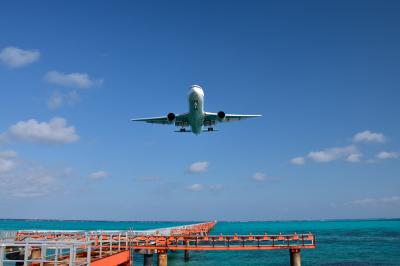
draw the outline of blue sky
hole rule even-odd
[[[400,5],[394,1],[370,1],[300,2],[222,1],[115,2],[49,1],[33,2],[5,1],[0,10],[0,109],[0,218],[106,219],[111,220],[259,220],[400,217],[400,212],[400,103]],[[263,118],[221,125],[215,134],[176,134],[171,126],[132,123],[129,118],[187,112],[187,94],[190,84],[200,84],[205,92],[206,111],[262,114]]]

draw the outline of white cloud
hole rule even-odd
[[[53,93],[50,97],[47,102],[47,105],[49,109],[54,109],[58,108],[62,106],[64,102],[64,98],[63,95],[57,92],[53,92]]]
[[[60,86],[66,87],[73,88],[73,90],[66,93],[62,93],[58,91],[54,91],[47,101],[47,107],[50,109],[56,109],[62,106],[67,105],[71,105],[77,102],[80,98],[80,94],[78,88],[85,89],[97,86],[101,86],[103,83],[103,79],[94,79],[90,77],[87,73],[70,73],[68,74],[55,71],[49,71],[44,78],[48,83],[53,84]]]
[[[188,171],[190,173],[200,173],[205,172],[207,171],[209,166],[209,162],[205,161],[199,161],[194,163],[189,166]]]
[[[193,184],[189,186],[188,185],[187,190],[196,192],[200,191],[204,189],[204,186],[201,184]]]
[[[47,195],[60,189],[59,181],[61,174],[57,171],[50,170],[33,163],[22,160],[18,157],[17,153],[12,151],[5,152],[2,152],[3,156],[7,156],[7,160],[12,163],[12,166],[4,171],[0,171],[0,197],[10,198],[11,197],[37,197]],[[0,160],[0,168],[4,169],[1,162],[6,157],[2,157]]]
[[[13,160],[2,158],[0,158],[0,173],[8,172],[14,170],[16,166],[16,164]]]
[[[346,159],[347,162],[356,163],[354,162],[359,162],[361,161],[361,157],[364,156],[360,153],[352,153],[354,154],[350,154]]]
[[[258,181],[264,181],[267,177],[264,173],[258,172],[256,172],[252,177],[253,180]]]
[[[303,157],[296,157],[292,159],[291,160],[290,162],[295,165],[304,165],[305,163],[305,158]]]
[[[376,205],[395,204],[399,204],[400,202],[400,196],[390,196],[392,197],[373,198],[367,198],[359,199],[349,202],[345,203],[345,205]]]
[[[50,71],[45,75],[45,79],[48,83],[62,86],[66,87],[81,88],[89,88],[95,86],[101,86],[103,82],[103,79],[91,79],[87,73],[73,73],[67,74],[55,71]]]
[[[308,153],[308,157],[316,162],[329,162],[343,158],[354,154],[358,154],[359,153],[357,149],[354,145],[349,145],[351,146],[341,147],[336,147],[327,149],[320,151],[315,151]]]
[[[17,152],[13,150],[8,150],[4,151],[1,151],[0,154],[0,158],[14,158],[18,156]]]
[[[9,172],[13,171],[16,167],[17,164],[16,163],[15,159],[17,156],[17,152],[13,150],[7,150],[5,151],[1,151],[0,154],[0,174]]]
[[[400,154],[396,152],[392,152],[383,151],[379,152],[376,156],[376,158],[383,160],[386,159],[395,159],[399,157],[400,155]]]
[[[91,179],[96,180],[103,179],[111,175],[108,172],[104,171],[100,170],[102,171],[97,171],[90,174],[89,177]]]
[[[11,172],[0,174],[0,190],[1,188],[0,196],[13,197],[38,197],[46,195],[50,193],[59,189],[58,180],[58,175],[53,172],[38,166],[24,166],[20,169],[15,169]]]
[[[40,52],[37,50],[25,50],[15,47],[5,47],[0,53],[0,62],[8,66],[8,67],[15,68],[21,67],[27,65],[36,61],[40,58]]]
[[[337,160],[342,160],[346,161],[350,163],[356,163],[361,161],[363,154],[359,151],[358,147],[354,145],[350,145],[342,147],[335,147],[322,150],[318,151],[311,151],[305,156],[296,157],[290,160],[291,163],[297,165],[301,165],[305,164],[306,160],[309,159],[313,160],[314,162],[323,163],[331,162]],[[353,142],[370,142],[383,143],[387,141],[386,137],[381,133],[372,132],[368,130],[358,133],[353,136]],[[378,154],[377,153],[376,158],[381,159],[397,158],[400,157],[400,153],[392,152],[382,152]],[[366,162],[372,162],[375,160],[366,160]]]
[[[46,169],[40,168],[33,168],[27,169],[21,173],[14,173],[14,178],[18,178],[19,182],[15,182],[11,188],[11,196],[16,197],[38,197],[47,195],[53,191],[58,189],[57,184],[57,178],[54,173]]]
[[[366,130],[367,131],[360,132],[354,135],[353,140],[355,142],[371,142],[382,143],[386,142],[386,137],[381,133],[377,133]]]
[[[71,105],[78,101],[79,99],[79,94],[75,90],[68,93],[61,93],[55,90],[47,101],[47,105],[49,109],[56,109],[66,104]]]
[[[4,133],[5,139],[17,140],[30,142],[63,144],[77,141],[79,138],[75,131],[75,127],[71,126],[67,126],[67,122],[64,118],[56,117],[47,122],[39,122],[35,119],[31,119],[26,121],[21,121],[9,127],[8,131]]]
[[[0,173],[4,173],[9,172],[15,169],[17,164],[16,165],[15,159],[17,156],[17,152],[12,150],[7,150],[5,151],[1,151],[0,154]]]

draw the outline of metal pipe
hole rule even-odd
[[[118,252],[120,252],[121,248],[121,233],[119,233],[118,238]]]
[[[69,263],[70,266],[74,266],[75,264],[75,258],[76,252],[74,244],[72,247],[70,247]]]
[[[101,259],[102,257],[102,244],[103,240],[102,239],[102,235],[98,236],[100,237],[100,241],[99,239],[100,244],[99,255]]]
[[[128,232],[125,233],[126,236],[125,245],[126,243],[125,248],[127,251],[128,247]]]
[[[55,250],[55,256],[54,265],[57,266],[58,264],[58,257],[59,253],[58,255],[59,251],[58,247],[56,247]]]
[[[28,264],[29,255],[28,251],[29,247],[27,242],[25,245],[24,252],[24,264],[22,265],[27,266]]]
[[[89,266],[90,266],[91,260],[91,245],[89,245],[91,244],[87,245],[87,253],[86,264]]]
[[[113,235],[112,233],[109,237],[109,254],[112,255],[112,245],[113,239]]]
[[[46,261],[46,254],[47,252],[46,247],[43,243],[41,246],[41,259],[40,266],[43,266],[45,261]]]
[[[3,261],[5,253],[5,247],[4,245],[0,245],[0,266],[3,266]]]

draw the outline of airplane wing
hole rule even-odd
[[[188,124],[188,113],[184,113],[184,114],[177,115],[174,117],[176,118],[171,120],[166,116],[155,117],[145,118],[131,119],[131,121],[139,121],[156,124],[171,124],[175,122],[175,125],[180,126]]]
[[[135,119],[131,119],[131,121],[141,121],[149,123],[164,124],[170,124],[170,121],[169,121],[167,116],[161,116],[163,117],[159,117],[143,118]]]
[[[223,114],[217,113],[205,112],[204,123],[206,125],[210,124],[214,124],[218,122],[228,122],[239,121],[244,119],[257,117],[261,117],[261,115],[256,115],[236,114],[229,114],[221,113]]]

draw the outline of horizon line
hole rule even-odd
[[[240,223],[251,222],[302,222],[325,221],[362,221],[385,220],[400,220],[400,217],[384,218],[386,217],[379,217],[377,218],[330,218],[324,219],[326,218],[316,219],[288,219],[266,220],[218,220],[214,219],[204,220],[104,220],[92,219],[94,220],[88,219],[68,219],[46,218],[0,218],[0,221],[14,220],[23,221],[50,221],[83,222],[155,222],[160,223],[164,222],[179,223],[183,223],[187,222],[191,223],[206,222],[212,221],[221,222],[236,222]]]

